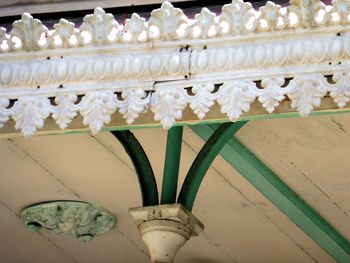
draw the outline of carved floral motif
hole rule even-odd
[[[221,14],[217,16],[204,7],[199,14],[195,14],[194,19],[188,19],[181,9],[173,7],[170,2],[164,1],[160,8],[153,11],[148,21],[137,14],[132,14],[131,18],[125,20],[123,29],[114,18],[112,14],[106,14],[102,8],[97,7],[93,14],[85,16],[81,28],[74,28],[74,24],[64,19],[60,20],[58,24],[54,24],[54,30],[49,32],[45,26],[38,20],[33,18],[29,13],[23,13],[21,20],[13,22],[13,27],[10,33],[11,45],[6,45],[0,50],[4,52],[20,50],[32,50],[52,48],[62,48],[95,45],[99,46],[114,43],[136,43],[155,40],[168,41],[183,39],[212,38],[230,35],[239,35],[251,32],[258,33],[262,31],[280,31],[288,28],[325,26],[337,24],[346,25],[350,23],[349,15],[350,5],[348,0],[333,0],[331,5],[327,6],[319,0],[290,0],[291,5],[283,8],[269,1],[264,6],[260,7],[258,12],[254,10],[251,4],[240,0],[233,0],[231,4],[223,5]],[[0,46],[1,44],[1,35],[5,35],[0,31]]]
[[[349,24],[350,22],[349,16],[350,12],[350,1],[346,0],[333,0],[332,3],[333,7],[330,12],[330,14],[334,14],[336,11],[336,13],[339,17],[339,19],[333,19],[333,23],[340,23],[344,25]]]
[[[77,98],[76,94],[72,93],[68,93],[70,94],[66,94],[58,95],[55,99],[55,103],[58,105],[53,108],[52,112],[52,116],[61,129],[65,129],[72,120],[77,114],[77,107],[75,104]]]
[[[281,6],[277,5],[272,2],[268,1],[265,6],[264,6],[259,9],[261,13],[259,19],[258,28],[264,31],[267,30],[272,30],[281,29],[285,28],[286,20],[281,13]]]
[[[234,122],[237,121],[240,116],[243,112],[248,112],[250,108],[250,104],[255,100],[256,96],[255,87],[253,81],[242,80],[230,81],[223,84],[218,93],[217,103],[221,106],[221,112],[226,113],[230,120]]]
[[[193,86],[192,91],[193,95],[189,97],[189,106],[198,117],[199,119],[203,119],[204,118],[206,114],[214,104],[215,102],[216,96],[211,93],[214,91],[214,84],[210,83],[205,83],[207,84],[195,85]]]
[[[95,134],[102,129],[104,123],[109,123],[111,120],[111,115],[116,111],[117,105],[117,96],[111,91],[93,91],[87,93],[82,100],[79,110],[83,118],[83,124],[88,125],[94,135]]]
[[[114,216],[108,211],[92,204],[75,201],[57,201],[34,205],[24,209],[21,213],[21,217],[29,231],[40,231],[44,230],[52,232],[56,234],[65,235],[74,237],[83,242],[89,241],[96,236],[104,233],[110,230],[115,226],[116,220]]]
[[[209,38],[214,36],[218,34],[219,26],[216,20],[216,15],[207,8],[203,8],[200,14],[196,14],[194,22],[192,25],[192,33],[193,37],[198,38]]]
[[[33,135],[35,131],[39,128],[43,128],[44,124],[44,120],[49,116],[50,112],[50,103],[48,98],[41,96],[23,96],[25,97],[20,97],[14,106],[12,113],[12,118],[16,121],[15,128],[20,129],[25,137],[29,137]]]
[[[90,41],[86,40],[84,41],[88,44],[91,42],[97,45],[104,44],[112,42],[116,38],[113,38],[113,34],[117,35],[117,33],[119,30],[119,24],[114,18],[112,14],[106,14],[102,8],[98,7],[94,10],[94,14],[85,16],[82,24],[80,28],[81,36],[84,37],[83,32],[87,32],[92,35]]]
[[[15,21],[12,26],[12,29],[10,33],[13,43],[12,47],[15,49],[20,49],[22,48],[26,50],[37,49],[44,48],[48,46],[47,35],[48,29],[44,26],[40,20],[34,18],[28,13],[23,13],[21,20]],[[15,40],[15,36],[20,42],[16,43]],[[42,40],[42,43],[39,41]]]
[[[291,107],[297,109],[301,116],[305,116],[309,115],[313,108],[313,107],[317,107],[321,105],[321,100],[325,95],[327,91],[327,85],[325,80],[322,75],[318,74],[312,75],[301,75],[296,77],[291,81],[290,86],[288,92],[288,96],[292,101]]]
[[[11,48],[9,40],[9,36],[6,33],[6,29],[2,27],[0,27],[0,52],[6,52],[10,50]]]
[[[161,88],[156,90],[152,97],[152,103],[151,109],[154,113],[154,119],[161,122],[164,129],[168,129],[172,127],[176,119],[182,119],[182,110],[186,107],[187,103],[186,97],[187,98],[185,90],[183,88],[171,87],[167,87],[165,88]]]
[[[148,28],[147,28],[145,19],[141,17],[137,14],[133,13],[130,19],[126,19],[125,22],[125,26],[123,30],[124,32],[124,40],[127,42],[131,41],[132,42],[136,42],[140,41],[141,42],[146,41],[149,39]]]
[[[333,75],[332,80],[336,83],[330,87],[330,94],[334,101],[340,108],[344,107],[346,104],[350,99],[350,73],[342,73],[338,72]]]
[[[139,115],[140,114],[146,110],[150,102],[150,98],[144,90],[140,89],[127,89],[122,92],[121,96],[123,100],[119,100],[118,103],[119,112],[123,115],[123,117],[129,125],[133,123],[135,119],[137,119]]]
[[[162,3],[161,8],[156,10],[152,11],[151,16],[152,17],[148,20],[150,31],[152,26],[159,30],[159,34],[157,34],[152,38],[166,40],[170,40],[182,38],[186,37],[188,34],[188,20],[181,9],[177,8],[174,8],[170,2],[166,1]],[[177,32],[181,30],[184,32]],[[152,32],[149,33],[152,35]]]
[[[327,22],[328,18],[327,11],[324,4],[319,0],[290,0],[291,6],[288,7],[289,14],[292,13],[295,15],[295,23],[293,23],[293,19],[289,16],[289,27],[309,27],[314,26],[318,24],[323,24]]]
[[[244,0],[233,0],[231,4],[224,5],[222,8],[222,12],[220,16],[220,23],[222,26],[221,31],[222,34],[228,34],[226,33],[235,34],[239,34],[248,32],[254,30],[256,26],[256,16],[251,4],[243,1]],[[223,25],[228,26],[227,31],[223,26]],[[248,26],[248,22],[251,22],[250,26]]]
[[[156,86],[150,92],[148,88],[126,88],[121,91],[120,98],[111,90],[97,91],[90,91],[83,95],[81,101],[77,103],[77,95],[73,92],[60,94],[55,97],[53,106],[48,97],[38,95],[18,97],[13,106],[9,108],[9,100],[5,98],[0,98],[0,125],[2,125],[11,117],[16,121],[15,127],[22,130],[23,134],[27,137],[31,136],[38,129],[43,127],[44,121],[50,115],[63,130],[78,113],[83,117],[83,124],[88,126],[93,133],[100,131],[105,123],[109,123],[112,115],[118,110],[129,125],[133,123],[142,113],[150,109],[154,114],[154,119],[162,124],[163,128],[168,129],[173,126],[176,120],[181,120],[184,108],[188,105],[201,121],[216,101],[221,107],[221,111],[232,121],[237,121],[244,112],[248,112],[252,103],[257,99],[268,112],[272,114],[287,95],[291,101],[291,107],[296,108],[301,116],[306,116],[316,107],[320,106],[322,98],[329,92],[335,103],[340,107],[344,107],[350,100],[350,72],[335,72],[329,84],[327,77],[317,73],[313,74],[300,74],[295,76],[286,87],[282,87],[286,80],[282,77],[272,77],[263,79],[258,87],[256,83],[249,79],[229,80],[217,85],[217,92],[215,88],[215,82],[211,81],[186,87],[176,86],[176,82],[166,85]]]
[[[271,78],[262,80],[261,85],[264,88],[258,92],[259,96],[258,99],[259,101],[268,112],[268,113],[272,113],[274,110],[284,98],[285,89],[281,88],[285,81],[284,78],[277,77],[279,78]]]
[[[60,19],[58,24],[54,24],[54,28],[55,30],[53,34],[52,35],[52,45],[56,47],[73,47],[78,46],[79,43],[77,31],[74,27],[74,23],[68,21],[68,20],[64,19]]]
[[[63,130],[79,113],[83,118],[83,122],[95,133],[111,120],[112,114],[121,114],[128,124],[133,123],[142,113],[152,109],[155,120],[160,121],[164,128],[170,128],[176,121],[181,119],[183,110],[188,105],[199,119],[203,119],[217,101],[222,110],[233,122],[250,109],[250,105],[257,99],[268,112],[272,113],[287,96],[292,100],[291,106],[304,116],[321,103],[321,99],[328,93],[339,107],[343,107],[350,101],[349,64],[350,55],[349,28],[349,11],[350,5],[348,0],[334,0],[330,7],[317,0],[292,0],[290,6],[282,7],[269,1],[257,11],[248,3],[238,0],[234,0],[231,4],[223,6],[221,14],[215,14],[205,7],[191,19],[187,18],[181,9],[175,8],[166,0],[159,9],[153,11],[148,21],[135,13],[120,26],[111,14],[107,14],[100,8],[95,9],[94,14],[86,16],[80,28],[76,28],[72,22],[62,19],[50,31],[38,20],[25,13],[19,21],[14,22],[9,34],[0,27],[0,127],[10,118],[14,119],[17,127],[28,137],[43,125],[45,119],[51,116]],[[285,84],[285,77],[291,80]]]

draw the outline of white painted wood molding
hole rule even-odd
[[[48,13],[48,11],[57,12],[76,11],[93,9],[98,6],[104,8],[116,8],[121,7],[136,6],[156,4],[160,4],[164,1],[160,0],[96,0],[0,0],[0,16],[11,16],[20,15],[24,13],[24,12],[28,12],[33,14]],[[174,0],[171,2],[185,2],[191,0]]]
[[[20,21],[16,21],[8,34],[4,28],[0,28],[0,126],[4,126],[11,117],[15,122],[15,128],[21,130],[26,137],[33,135],[37,129],[44,128],[44,122],[50,115],[61,129],[65,129],[79,113],[82,117],[83,124],[88,126],[94,134],[111,120],[111,115],[118,110],[129,126],[142,114],[150,110],[165,129],[169,128],[178,120],[182,120],[183,111],[188,105],[201,121],[217,102],[221,111],[232,121],[237,121],[244,112],[249,112],[251,103],[259,101],[269,114],[285,100],[291,100],[291,107],[296,109],[302,116],[306,116],[316,107],[320,106],[325,96],[331,96],[338,107],[342,109],[350,99],[350,0],[334,0],[331,7],[319,1],[292,0],[290,6],[282,8],[271,2],[255,11],[250,4],[239,0],[234,0],[231,4],[223,5],[221,14],[217,15],[205,8],[192,19],[187,18],[181,9],[175,8],[168,2],[164,2],[160,8],[153,11],[148,21],[135,14],[121,25],[101,8],[96,8],[94,14],[86,16],[78,29],[69,21],[62,19],[50,30],[40,21],[25,12]]]

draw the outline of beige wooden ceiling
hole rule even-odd
[[[128,213],[128,207],[140,206],[141,202],[137,180],[133,167],[122,147],[111,134],[104,132],[94,136],[86,134],[47,136],[39,136],[28,139],[20,138],[0,140],[0,262],[138,262],[149,262],[148,252],[138,235],[136,227]],[[205,178],[192,211],[205,224],[205,230],[199,237],[191,239],[178,254],[176,263],[277,262],[335,262],[323,250],[222,159],[218,156]],[[346,160],[350,153],[350,115],[344,115],[258,121],[251,122],[241,129],[236,136],[312,206],[346,237],[350,240],[350,173],[350,163]],[[108,209],[118,217],[116,229],[85,244],[70,238],[46,233],[32,233],[26,229],[18,216],[22,208],[31,204],[50,200],[82,200],[95,203]],[[164,160],[166,131],[152,128],[134,131],[150,158],[160,187]],[[189,128],[185,128],[180,171],[181,176],[179,184],[203,143]]]

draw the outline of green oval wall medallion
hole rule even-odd
[[[21,213],[21,217],[28,229],[32,231],[46,230],[51,231],[57,234],[62,234],[72,236],[81,241],[90,241],[94,236],[102,234],[108,231],[114,227],[116,222],[115,216],[105,209],[89,203],[74,201],[54,201],[44,203],[36,204],[26,208]]]

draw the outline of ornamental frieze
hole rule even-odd
[[[310,114],[313,109],[320,106],[324,97],[331,97],[338,108],[345,107],[350,98],[349,74],[350,44],[350,1],[334,0],[330,6],[316,0],[308,1],[292,0],[290,6],[283,7],[270,2],[256,10],[250,3],[234,0],[231,4],[223,5],[221,13],[216,14],[205,8],[191,19],[186,16],[183,10],[174,7],[166,1],[146,19],[134,14],[124,21],[117,21],[112,14],[105,13],[104,9],[96,8],[93,14],[84,17],[79,27],[63,18],[50,28],[27,13],[23,14],[21,20],[15,21],[11,29],[0,28],[0,126],[4,126],[11,118],[15,123],[15,128],[21,130],[26,137],[33,135],[35,131],[44,127],[46,118],[52,118],[60,129],[66,129],[75,117],[81,116],[83,124],[89,127],[94,134],[110,122],[112,114],[120,114],[130,126],[147,111],[153,112],[154,118],[166,129],[172,127],[176,121],[182,120],[184,110],[188,106],[201,121],[216,103],[230,121],[238,121],[241,115],[249,111],[252,103],[259,102],[268,114],[274,112],[284,100],[291,100],[290,106],[303,116]]]

